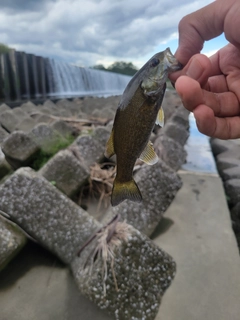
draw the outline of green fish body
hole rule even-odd
[[[166,81],[170,72],[173,72],[181,69],[180,65],[168,48],[164,51],[156,54],[136,73],[127,86],[123,94],[115,116],[112,132],[107,144],[105,156],[109,158],[115,154],[117,158],[117,171],[113,186],[111,202],[114,207],[126,199],[138,202],[142,200],[141,193],[133,178],[133,170],[136,160],[139,158],[147,164],[152,165],[159,160],[149,140],[155,123],[162,124],[163,120],[163,112],[161,106],[166,87]]]

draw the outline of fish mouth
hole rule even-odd
[[[170,73],[181,70],[183,67],[183,66],[175,57],[171,52],[169,47],[165,51],[165,55],[166,61],[165,59],[166,66],[168,70],[168,73]]]
[[[170,73],[181,70],[183,67],[183,66],[180,62],[176,61],[178,62],[176,64],[172,64],[170,68],[169,69],[169,73]]]

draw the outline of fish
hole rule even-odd
[[[150,136],[154,127],[155,123],[162,126],[164,121],[164,114],[161,106],[166,88],[166,83],[169,73],[180,70],[182,66],[173,55],[168,47],[164,51],[157,53],[150,59],[143,66],[132,78],[126,87],[120,100],[115,116],[111,134],[107,143],[105,153],[105,157],[110,158],[116,153],[116,162],[117,166],[115,179],[113,183],[111,203],[114,207],[126,199],[137,202],[142,202],[142,195],[133,177],[133,171],[135,163],[138,158],[149,165],[153,165],[159,160],[150,141]]]

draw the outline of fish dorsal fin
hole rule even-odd
[[[164,112],[162,108],[163,107],[160,107],[157,117],[156,121],[156,125],[158,125],[162,127],[164,126]]]
[[[149,141],[147,145],[141,154],[139,158],[141,160],[149,165],[153,165],[158,162],[158,157],[154,150],[151,142]]]
[[[105,154],[104,152],[105,157],[109,158],[111,157],[115,154],[114,147],[113,134],[114,136],[114,131],[112,128],[112,131],[108,141],[106,145]]]

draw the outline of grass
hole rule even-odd
[[[75,138],[72,136],[70,135],[68,136],[58,140],[52,147],[47,150],[49,151],[40,150],[40,151],[37,157],[33,162],[32,164],[32,168],[37,171],[38,170],[44,166],[52,156],[53,156],[59,151],[66,148],[67,147],[73,142]]]

